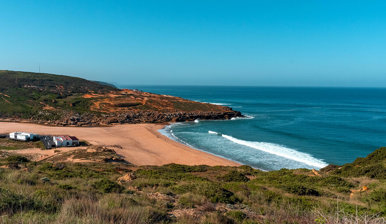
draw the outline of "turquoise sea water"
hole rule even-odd
[[[247,118],[224,121],[209,121],[191,122],[171,125],[162,132],[175,140],[207,152],[264,170],[274,170],[282,168],[320,168],[328,164],[343,164],[365,156],[381,146],[386,146],[386,89],[344,88],[286,88],[264,87],[197,87],[185,86],[181,87],[173,86],[123,86],[127,88],[134,88],[149,92],[172,95],[202,102],[209,102],[228,106],[243,113]]]

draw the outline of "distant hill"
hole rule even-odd
[[[181,98],[143,92],[135,90],[121,90],[110,84],[96,81],[91,81],[75,77],[41,73],[10,71],[2,70],[0,74],[0,119],[13,121],[24,120],[40,123],[58,125],[92,126],[105,125],[112,123],[132,123],[182,121],[198,119],[229,119],[236,116],[242,116],[239,112],[231,110],[231,108],[186,100]]]
[[[13,89],[22,89],[37,90],[41,92],[58,93],[56,94],[67,95],[65,94],[72,95],[78,93],[85,93],[92,92],[103,93],[111,91],[118,90],[117,88],[110,84],[94,81],[90,81],[80,78],[68,76],[61,75],[57,75],[41,73],[23,72],[1,70],[0,73],[1,82],[0,83],[0,92],[9,91]]]

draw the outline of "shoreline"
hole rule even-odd
[[[241,164],[188,146],[171,139],[159,132],[159,131],[167,126],[164,124],[126,124],[114,125],[107,127],[66,127],[48,126],[30,123],[8,122],[0,122],[0,133],[7,133],[15,131],[21,131],[30,132],[43,135],[72,135],[76,136],[80,139],[88,142],[93,145],[103,145],[107,146],[118,145],[123,148],[114,148],[115,151],[122,156],[129,162],[135,165],[163,165],[172,163],[188,165],[231,166],[240,166]],[[53,150],[40,150],[45,152],[50,151],[54,154]],[[28,149],[24,150],[27,154]]]
[[[209,154],[214,156],[217,157],[233,162],[237,164],[240,166],[245,165],[240,163],[239,162],[222,156],[214,154],[215,153],[208,152],[202,149],[197,148],[177,138],[179,137],[172,135],[170,137],[168,136],[166,130],[164,135],[161,131],[164,130],[167,126],[171,126],[176,124],[180,124],[177,122],[172,122],[174,123],[165,124],[163,128],[159,129],[158,130],[157,132],[168,139],[172,140],[172,141],[185,146],[192,149]],[[253,167],[253,168],[258,169],[262,171],[268,171],[257,167]]]

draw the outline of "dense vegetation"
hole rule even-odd
[[[16,155],[4,155],[0,161],[0,223],[159,223],[324,223],[385,223],[386,209],[386,187],[385,180],[386,148],[380,148],[365,158],[358,159],[353,163],[342,166],[329,166],[318,172],[305,169],[290,170],[286,169],[268,172],[260,171],[247,166],[231,167],[188,166],[172,164],[158,167],[137,167],[123,162],[106,162],[72,163],[50,160],[32,163],[28,158]],[[105,149],[100,151],[94,151],[92,155],[96,157],[98,152],[111,154],[115,151]],[[91,157],[86,151],[77,150],[78,156]]]

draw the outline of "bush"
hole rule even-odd
[[[151,167],[151,169],[140,169],[136,171],[134,173],[136,177],[141,178],[164,179],[171,180],[169,181],[190,180],[206,180],[205,178],[199,177],[195,175],[191,174],[191,172],[203,172],[208,168],[205,166],[193,166],[191,167],[183,165],[173,164],[163,166],[159,167]]]
[[[291,186],[286,186],[285,189],[287,191],[290,193],[303,196],[303,195],[316,196],[320,196],[320,193],[316,190],[312,188],[307,187],[302,185],[289,185]]]
[[[25,211],[32,210],[46,212],[55,212],[57,209],[56,205],[43,203],[42,201],[29,197],[19,194],[17,194],[9,190],[0,188],[0,214],[11,214],[11,215],[19,211]]]
[[[29,162],[29,159],[25,157],[17,155],[12,155],[14,156],[10,156],[6,158],[6,160],[8,163],[9,164],[13,163],[16,164],[20,164]]]
[[[58,187],[65,190],[69,190],[74,189],[74,187],[70,185],[66,184],[60,184],[62,185],[58,185]]]
[[[237,171],[233,170],[228,173],[218,178],[220,180],[227,182],[246,182],[250,180],[243,174]]]
[[[366,165],[360,166],[355,166],[351,164],[344,165],[341,169],[336,170],[334,173],[338,175],[342,175],[346,177],[355,176],[353,177],[365,176],[376,179],[386,179],[386,170],[385,166],[381,163],[377,163],[379,164],[372,164],[365,166]]]
[[[377,179],[386,179],[386,168],[383,161],[386,159],[386,146],[375,151],[366,157],[364,158],[360,158],[356,159],[353,163],[342,166],[341,169],[337,169],[333,172],[336,174],[348,177],[353,176],[355,177],[364,176]]]
[[[71,199],[64,202],[63,207],[59,215],[57,223],[113,223],[122,224],[131,223],[135,224],[150,223],[166,223],[170,222],[170,218],[164,213],[160,211],[151,208],[145,207],[134,206],[122,207],[111,209],[101,207],[99,201],[92,200],[88,199]]]
[[[55,164],[48,163],[44,163],[38,167],[39,171],[44,173],[51,178],[56,179],[77,178],[99,178],[104,176],[104,173],[100,171],[96,171],[90,168],[83,164],[65,164],[61,163]]]
[[[240,211],[230,211],[227,213],[227,217],[228,216],[235,220],[235,221],[242,222],[247,216],[246,214]]]
[[[117,193],[121,193],[124,189],[124,187],[112,181],[106,179],[102,179],[102,180],[95,182],[92,186],[99,191],[103,193],[113,193],[111,192]]]
[[[234,194],[233,193],[223,188],[222,188],[216,184],[212,183],[206,183],[208,184],[199,185],[197,190],[199,194],[206,196],[212,203],[228,203],[233,204],[239,200],[234,196]]]
[[[0,188],[0,214],[9,213],[7,214],[12,214],[20,210],[28,210],[25,208],[32,208],[33,206],[33,201],[29,200],[21,195],[16,194],[8,190]]]
[[[324,186],[326,185],[332,187],[340,187],[351,188],[355,187],[352,183],[348,182],[342,178],[337,176],[329,176],[327,177],[322,179],[320,183]]]
[[[203,204],[206,202],[206,198],[204,196],[190,193],[188,193],[183,195],[179,198],[178,203],[184,207],[189,208],[193,208],[196,206],[198,206]]]

